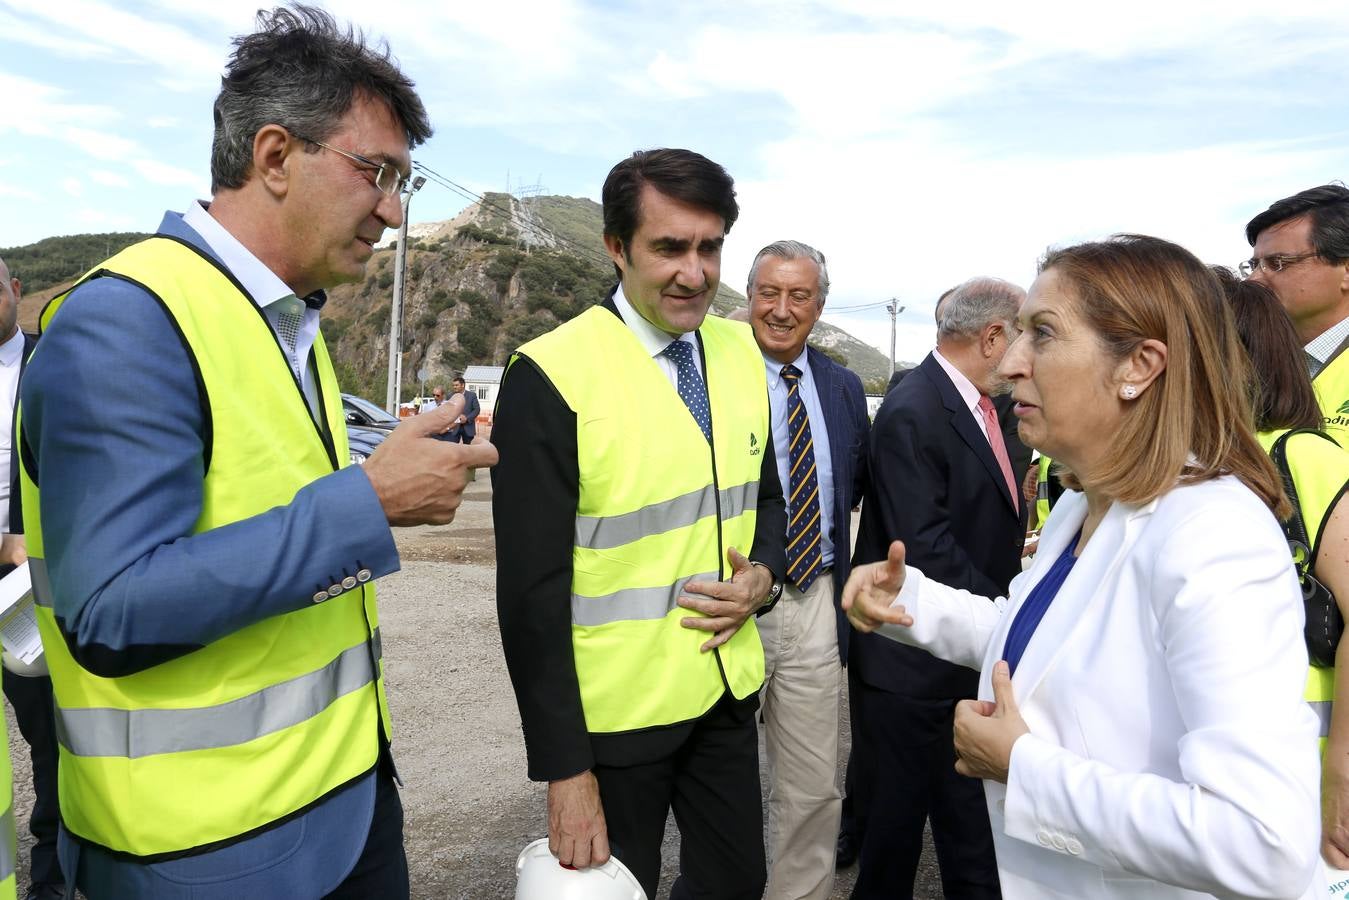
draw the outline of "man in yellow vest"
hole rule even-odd
[[[1253,249],[1253,257],[1240,265],[1241,273],[1272,288],[1289,315],[1304,346],[1304,356],[1323,415],[1326,429],[1342,446],[1349,447],[1349,354],[1343,353],[1349,344],[1349,188],[1337,183],[1314,187],[1278,201],[1247,223],[1246,236]]]
[[[44,333],[21,384],[21,475],[27,547],[42,636],[54,687],[59,737],[60,852],[64,874],[90,898],[407,898],[409,890],[383,680],[374,580],[400,566],[389,526],[452,520],[470,466],[491,463],[494,450],[432,441],[459,414],[454,405],[404,424],[361,467],[350,466],[340,395],[318,322],[326,288],[361,279],[379,236],[401,223],[400,189],[410,173],[410,150],[432,133],[414,86],[389,58],[319,10],[298,5],[259,14],[259,31],[236,39],[215,106],[211,202],[166,215],[158,234],[103,263],[43,312]]]
[[[748,326],[706,315],[718,289],[722,243],[738,214],[732,180],[721,166],[687,149],[638,152],[612,169],[602,191],[605,243],[621,282],[604,302],[518,349],[503,379],[492,435],[502,459],[493,477],[500,629],[521,715],[531,780],[548,781],[548,842],[562,864],[583,867],[605,863],[611,852],[633,872],[650,898],[656,896],[665,819],[672,808],[682,836],[681,871],[669,896],[757,900],[766,878],[755,718],[765,658],[752,615],[765,610],[781,591],[786,520],[773,447],[764,363]]]

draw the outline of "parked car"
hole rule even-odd
[[[374,451],[377,446],[387,437],[390,432],[382,429],[364,427],[348,424],[347,429],[351,464],[356,465],[362,464]]]
[[[343,393],[342,398],[346,422],[350,426],[380,430],[387,432],[393,430],[399,423],[399,419],[372,402],[358,396]]]

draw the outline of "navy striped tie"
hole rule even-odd
[[[809,418],[799,392],[799,380],[802,374],[796,367],[787,364],[781,371],[781,377],[788,387],[787,410],[789,442],[789,483],[787,545],[788,578],[804,593],[822,572],[821,528],[822,524],[818,479]]]
[[[705,384],[692,360],[693,344],[682,340],[674,340],[662,352],[675,363],[677,372],[677,391],[707,440],[711,443],[710,412]]]

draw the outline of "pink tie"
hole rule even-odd
[[[1014,507],[1019,510],[1018,492],[996,412],[990,397],[982,395],[977,405],[982,414],[990,446],[1005,478]]]

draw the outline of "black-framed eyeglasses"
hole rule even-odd
[[[402,174],[395,165],[389,162],[380,163],[358,154],[334,147],[324,142],[309,138],[292,131],[292,135],[299,139],[336,153],[375,173],[374,184],[383,194],[391,196],[405,191],[411,176]]]
[[[1315,250],[1307,253],[1291,255],[1287,254],[1273,254],[1262,257],[1254,257],[1239,264],[1238,269],[1242,276],[1249,278],[1258,270],[1262,270],[1268,273],[1277,273],[1299,262],[1319,256]]]

